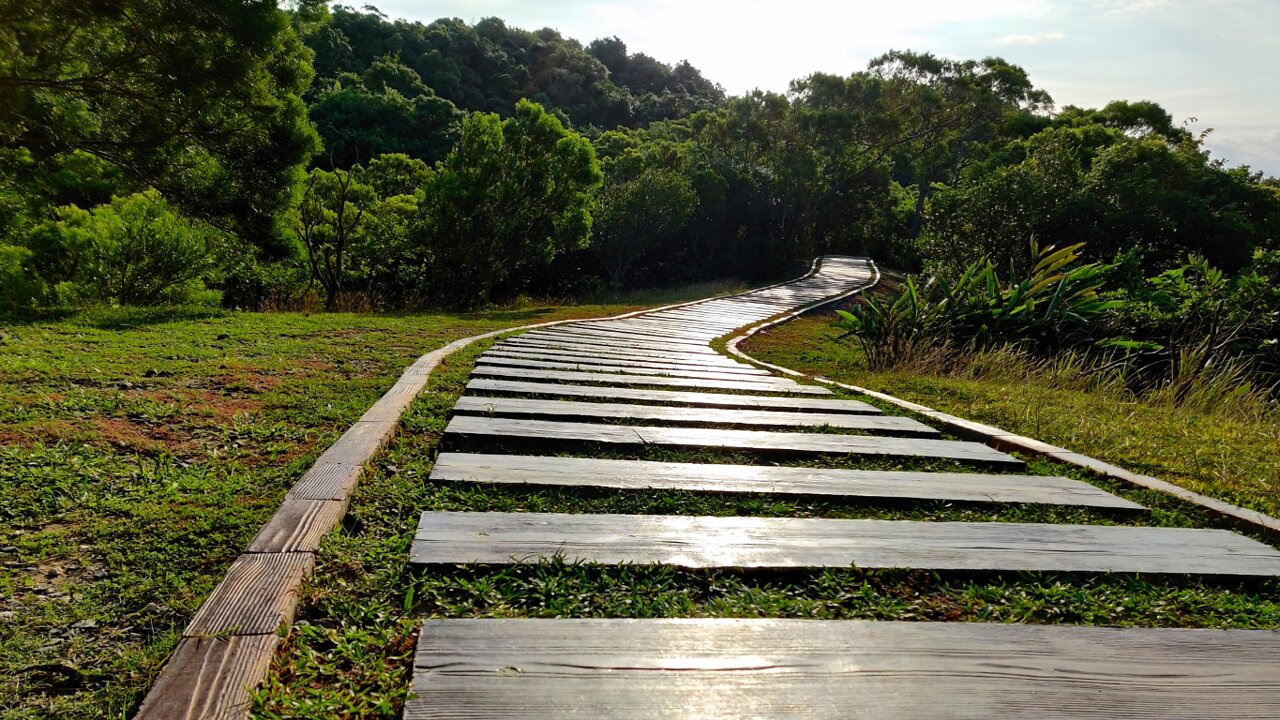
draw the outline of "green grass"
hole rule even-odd
[[[835,315],[825,313],[809,315],[757,335],[744,344],[743,350],[760,360],[875,390],[1067,448],[1230,502],[1280,517],[1280,418],[1275,414],[1236,413],[1229,405],[1212,412],[1139,399],[1128,393],[1081,384],[1078,377],[1066,383],[1052,373],[1027,372],[1025,364],[999,357],[939,370],[867,371],[854,344],[835,341],[840,331],[830,327]]]
[[[124,718],[139,702],[191,614],[311,461],[372,404],[417,357],[457,338],[499,328],[558,319],[626,312],[644,300],[636,297],[629,306],[515,307],[465,315],[252,314],[197,308],[87,311],[58,319],[0,325],[0,523],[0,715],[9,718]],[[681,300],[679,293],[666,293],[660,302]]]
[[[448,359],[407,414],[401,434],[357,490],[347,523],[324,541],[315,576],[304,591],[298,624],[288,635],[265,686],[257,693],[254,718],[397,717],[407,694],[416,632],[423,617],[771,617],[1066,623],[1163,627],[1280,627],[1280,584],[1090,574],[1017,573],[976,575],[846,569],[788,572],[692,571],[660,566],[596,566],[552,560],[511,566],[413,569],[408,564],[409,547],[420,513],[425,510],[580,512],[893,518],[897,519],[1073,522],[1190,527],[1213,524],[1197,509],[1157,493],[1118,487],[1073,468],[1043,461],[1029,462],[1028,473],[1068,475],[1094,483],[1152,508],[1146,515],[1051,507],[961,505],[935,502],[878,504],[762,496],[494,486],[427,481],[449,410],[465,384],[472,360],[484,348],[474,347]],[[598,448],[575,454],[691,462],[762,462],[745,453],[655,449],[626,453]],[[847,457],[788,460],[788,464],[836,467],[959,469],[954,463],[896,463]]]

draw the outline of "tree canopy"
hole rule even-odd
[[[219,2],[136,0],[102,3],[73,0],[10,0],[0,11],[0,177],[35,206],[47,199],[50,178],[80,155],[102,162],[94,171],[113,176],[130,189],[156,188],[188,214],[221,224],[265,243],[273,234],[273,222],[291,200],[299,169],[319,146],[300,97],[312,78],[310,55],[291,26],[290,17],[274,0],[227,0]]]

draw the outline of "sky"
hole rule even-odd
[[[643,52],[671,65],[686,59],[734,96],[756,88],[784,92],[791,80],[818,71],[845,75],[866,68],[867,61],[891,49],[925,51],[952,58],[978,58],[997,55],[1026,69],[1035,85],[1050,92],[1058,106],[1099,107],[1114,99],[1155,101],[1195,132],[1213,128],[1205,142],[1217,157],[1280,177],[1280,0],[818,0],[380,0],[372,0],[385,15],[427,22],[446,15],[472,22],[492,15],[523,29],[551,27],[586,44],[597,37],[619,36],[632,52]]]

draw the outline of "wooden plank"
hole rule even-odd
[[[941,434],[935,429],[910,418],[898,416],[792,412],[767,410],[735,410],[574,401],[479,397],[467,395],[459,398],[453,409],[454,414],[593,422],[605,420],[639,420],[683,426],[740,426],[762,428],[800,428],[825,426],[870,433],[908,437],[936,437]]]
[[[684,378],[707,380],[733,380],[733,382],[771,382],[771,380],[787,380],[776,375],[761,375],[723,372],[718,369],[699,369],[678,367],[672,368],[646,368],[642,365],[597,365],[560,360],[530,360],[522,357],[482,356],[475,365],[498,365],[504,368],[526,368],[546,370],[564,370],[575,373],[601,373],[617,375],[647,375],[651,377]]]
[[[671,318],[654,316],[646,318],[639,318],[615,323],[616,327],[631,327],[649,329],[698,330],[717,333],[723,333],[736,327],[736,320],[722,319],[718,321],[688,318]]]
[[[695,568],[897,568],[975,572],[1094,572],[1255,577],[1280,577],[1280,551],[1231,531],[1176,528],[1046,524],[692,516],[428,511],[422,514],[410,551],[415,564],[502,564],[554,557],[598,564],[659,564]]]
[[[802,385],[776,379],[754,381],[740,380],[711,380],[653,376],[532,369],[477,365],[471,374],[475,376],[550,381],[577,382],[625,385],[679,387],[815,395],[830,395],[831,391],[819,386]]]
[[[694,346],[676,346],[663,343],[646,343],[602,340],[598,338],[585,339],[544,336],[526,339],[521,336],[516,336],[503,343],[518,346],[553,347],[567,350],[583,352],[597,350],[612,352],[626,352],[638,357],[647,356],[685,357],[703,359],[723,357],[708,347],[699,348]]]
[[[1131,510],[1141,510],[1142,506],[1114,495],[1092,485],[1067,478],[1028,475],[855,470],[788,467],[655,462],[588,458],[450,453],[440,453],[429,477],[436,481],[542,485],[565,487],[597,487],[630,490],[656,489],[701,492],[746,493],[853,498],[942,500],[981,503],[1018,503],[1064,505]]]
[[[314,554],[304,553],[281,553],[243,554],[233,562],[224,578],[195,614],[184,632],[184,636],[217,636],[230,633],[245,635],[275,633],[280,626],[291,623],[296,606],[298,586],[302,578],[310,574],[314,561]]]
[[[746,364],[729,362],[682,362],[638,359],[626,354],[578,353],[549,350],[542,351],[499,348],[494,348],[481,355],[482,358],[502,357],[506,358],[578,363],[582,364],[609,365],[632,367],[649,367],[661,369],[693,369],[702,370],[711,369],[743,375],[772,376],[770,372]]]
[[[346,513],[349,500],[304,499],[291,494],[286,497],[267,524],[262,527],[245,551],[252,553],[272,553],[317,552],[324,537],[341,522]]]
[[[586,398],[598,400],[612,399],[633,402],[648,402],[705,407],[754,409],[774,409],[798,411],[879,414],[880,410],[872,405],[856,400],[813,398],[799,398],[757,395],[737,395],[725,393],[705,393],[547,383],[477,378],[469,381],[466,387],[469,392],[480,392]]]
[[[1269,719],[1280,717],[1280,633],[1267,630],[1157,629],[963,623],[734,619],[611,620],[607,619],[462,619],[424,621],[415,658],[412,692],[405,709],[406,720],[445,718],[635,720],[653,718],[811,718],[823,720],[918,720],[923,717],[962,720],[1134,719],[1138,720]]]
[[[633,341],[640,345],[651,345],[661,348],[682,348],[686,347],[711,352],[708,345],[712,338],[677,338],[636,333],[627,333],[615,330],[598,329],[584,326],[561,326],[535,331],[521,335],[539,338],[572,338],[591,341],[607,341],[612,342]]]
[[[491,365],[585,372],[591,372],[630,375],[664,376],[714,380],[737,380],[754,382],[778,379],[782,379],[772,375],[746,374],[735,372],[727,372],[717,369],[698,369],[680,366],[668,367],[646,367],[642,365],[599,365],[560,360],[537,360],[488,355],[482,355],[477,362],[478,365]]]
[[[688,329],[619,327],[612,326],[603,323],[591,325],[591,329],[603,333],[609,333],[626,338],[639,338],[661,342],[678,342],[698,344],[706,344],[718,336],[715,333],[701,330]],[[566,329],[576,329],[576,325]]]
[[[345,500],[349,498],[364,471],[363,462],[356,464],[347,464],[323,462],[318,461],[294,484],[288,495],[303,499],[334,500]]]
[[[262,635],[240,636],[233,635],[225,639],[206,637],[182,639],[136,714],[134,720],[172,720],[223,719],[247,717],[252,704],[248,688],[257,686],[266,675],[275,653],[278,637],[275,633]]]
[[[613,345],[597,345],[549,340],[528,340],[517,336],[494,346],[496,348],[516,350],[537,351],[548,350],[583,354],[622,355],[632,359],[688,363],[722,364],[729,359],[716,353],[686,353],[675,350],[659,350]]]
[[[611,425],[465,416],[455,416],[446,427],[445,437],[454,446],[481,449],[476,446],[493,445],[496,439],[511,443],[531,443],[543,447],[558,445],[576,446],[586,443],[600,443],[624,447],[651,446],[735,450],[766,454],[801,455],[825,454],[874,456],[879,457],[945,459],[993,466],[1023,468],[1022,461],[981,444],[962,441],[812,433]]]
[[[687,353],[706,355],[719,354],[710,348],[708,342],[681,342],[669,341],[656,338],[643,338],[626,336],[604,332],[595,332],[562,330],[553,332],[547,331],[527,334],[530,338],[540,340],[552,340],[579,345],[595,345]],[[527,337],[523,335],[515,337]]]

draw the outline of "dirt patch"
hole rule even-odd
[[[210,378],[211,386],[225,394],[261,394],[269,391],[280,385],[280,379],[269,374],[255,371],[247,371],[232,375],[221,375]]]
[[[148,455],[156,455],[166,453],[179,454],[184,448],[185,442],[167,427],[153,427],[134,423],[128,420],[115,418],[94,418],[93,425],[104,441],[120,449]]]
[[[80,442],[88,439],[86,430],[66,420],[55,419],[53,420],[41,420],[36,424],[17,426],[0,426],[0,445],[13,447],[28,446],[38,443],[49,444],[72,441]]]

